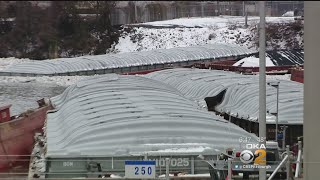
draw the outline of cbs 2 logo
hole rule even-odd
[[[266,164],[266,160],[264,159],[266,156],[266,151],[263,149],[260,149],[256,150],[254,154],[249,150],[245,150],[241,152],[240,157],[240,159],[243,163],[248,164],[252,162],[254,159],[254,165],[264,165]],[[257,156],[256,158],[254,157]]]
[[[255,160],[254,159],[254,164],[263,165],[267,164],[266,163],[266,160],[263,159],[266,157],[266,151],[263,149],[259,149],[255,151],[254,155],[255,155],[257,156]]]

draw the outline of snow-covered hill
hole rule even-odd
[[[245,25],[245,17],[241,16],[215,16],[213,17],[198,18],[200,17],[182,18],[163,21],[159,21],[143,23],[143,24],[147,25],[160,26],[170,26],[174,25],[188,27],[208,27],[215,26],[221,28],[226,27],[231,24]],[[266,22],[269,23],[283,23],[294,22],[294,18],[292,17],[266,17]],[[254,25],[260,22],[260,17],[254,16],[249,16],[247,20],[248,24],[250,25]]]
[[[257,26],[259,22],[259,17],[248,17],[248,27],[244,28],[245,22],[245,18],[240,16],[221,16],[219,17],[193,18],[183,18],[164,21],[150,22],[141,24],[129,25],[124,26],[124,28],[118,43],[114,45],[113,52],[120,53],[125,52],[144,51],[156,49],[164,49],[176,47],[182,47],[214,43],[219,42],[237,44],[251,48],[257,48],[258,37],[257,32]],[[270,50],[275,48],[280,49],[303,47],[303,29],[301,29],[301,24],[298,29],[293,17],[266,17],[267,27],[267,41],[268,39],[267,49]]]

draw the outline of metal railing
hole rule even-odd
[[[79,162],[83,161],[85,163],[89,163],[88,159],[46,159],[46,163],[51,162],[56,162],[54,166],[58,169],[50,172],[46,167],[46,170],[41,172],[32,171],[31,166],[35,155],[24,155],[24,159],[16,160],[18,162],[30,162],[29,170],[27,166],[23,167],[25,168],[15,169],[6,172],[0,171],[0,179],[26,179],[29,175],[29,179],[41,179],[41,177],[37,178],[33,178],[31,171],[48,179],[58,179],[51,176],[56,175],[61,176],[62,179],[73,179],[78,176],[87,179],[91,179],[84,176],[87,174],[96,175],[110,174],[123,174],[124,172],[123,165],[125,160],[121,160],[90,158],[93,161],[99,161],[103,167],[101,172],[95,171],[91,172],[91,170],[80,168],[79,170]],[[238,163],[238,160],[236,160],[220,161],[209,156],[205,159],[198,156],[199,159],[188,159],[188,167],[178,167],[172,165],[171,160],[164,163],[160,163],[160,159],[157,165],[157,179],[162,179],[170,174],[170,179],[191,179],[198,178],[209,179],[211,174],[203,174],[201,173],[210,173],[210,167],[208,170],[208,164],[214,169],[224,173],[228,172],[228,179],[233,178],[231,171],[237,172],[238,169],[233,169],[232,163]],[[301,176],[302,156],[302,142],[298,141],[298,151],[297,156],[293,157],[293,152],[289,151],[289,146],[287,145],[286,151],[282,153],[283,161],[267,161],[272,164],[279,164],[271,174],[267,180],[272,180],[281,168],[281,173],[287,173],[287,179]],[[7,158],[13,158],[15,155],[6,156],[0,155],[0,161],[7,161]],[[217,168],[218,162],[224,163],[222,169],[218,167]],[[292,164],[296,164],[295,173],[292,173],[293,167],[291,167]],[[110,169],[113,161],[115,162],[115,168]],[[71,178],[65,178],[71,175],[75,177]],[[196,164],[196,167],[192,167],[192,164]],[[203,175],[193,175],[195,174],[199,174],[199,172]],[[125,177],[118,177],[118,179],[122,179]],[[286,168],[282,167],[286,163]],[[170,159],[175,159],[175,157],[171,157]],[[200,166],[200,162],[204,162]],[[28,159],[30,156],[30,161]],[[292,161],[294,159],[297,161]]]

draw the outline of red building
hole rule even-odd
[[[11,118],[10,113],[10,109],[11,105],[8,105],[4,106],[0,106],[0,123],[1,123],[5,122],[10,121]]]
[[[302,83],[304,83],[304,69],[292,69],[291,74],[291,80],[294,81]]]

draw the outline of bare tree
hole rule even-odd
[[[103,32],[107,30],[110,31],[112,28],[111,20],[111,16],[112,10],[116,7],[117,3],[117,1],[95,1],[97,2],[96,4],[98,17],[97,20],[97,25],[98,31]]]
[[[102,54],[106,53],[106,50],[111,47],[111,44],[116,41],[117,41],[118,36],[116,35],[118,34],[113,32],[118,31],[113,28],[111,20],[111,15],[113,11],[117,4],[117,2],[115,1],[97,1],[96,6],[96,12],[97,16],[96,21],[96,30],[99,34],[100,41],[99,42],[94,53],[97,54]]]

